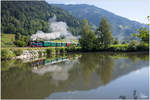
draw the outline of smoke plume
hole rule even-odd
[[[37,31],[35,35],[34,33],[31,37],[31,40],[39,40],[37,39],[44,40],[50,40],[60,38],[62,37],[66,39],[71,39],[69,40],[74,39],[75,39],[77,38],[73,36],[67,29],[68,27],[66,23],[61,21],[57,22],[56,20],[56,16],[54,15],[53,17],[49,19],[48,24],[49,22],[49,27],[51,31],[51,33],[45,33],[42,31]]]

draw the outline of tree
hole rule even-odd
[[[145,43],[149,43],[149,31],[145,28],[141,27],[140,29],[137,29],[137,33],[134,33],[133,36],[136,37],[140,38],[141,41]]]
[[[117,39],[113,39],[113,44],[119,44],[121,42]]]
[[[94,44],[95,39],[96,41],[96,37],[94,33],[91,29],[92,28],[88,25],[88,21],[85,19],[84,18],[83,22],[81,34],[82,36],[80,40],[79,41],[83,50],[89,50],[87,51],[93,50],[95,45]]]
[[[71,31],[72,33],[79,34],[81,33],[81,21],[73,16],[71,15],[67,12],[61,9],[59,9],[56,7],[49,5],[47,2],[43,1],[36,2],[30,1],[19,2],[17,1],[13,2],[9,1],[4,1],[0,2],[2,3],[1,11],[2,13],[1,20],[2,32],[5,33],[11,33],[15,34],[18,32],[22,34],[20,35],[29,35],[34,34],[39,30],[40,30],[47,33],[49,30],[48,19],[52,17],[55,14],[57,16],[57,20],[66,22],[69,27],[70,29],[70,26],[73,30],[79,29],[78,31],[74,32],[73,33],[71,29]],[[40,4],[40,8],[39,6]]]
[[[17,46],[20,47],[22,47],[26,46],[26,42],[25,42],[21,40],[17,40],[13,43]]]
[[[134,50],[132,51],[137,50],[137,47],[139,44],[136,40],[132,40],[129,44],[128,49],[130,50]]]
[[[112,42],[113,39],[112,34],[110,27],[110,25],[108,21],[103,17],[102,16],[100,24],[97,30],[96,29],[97,41],[97,45],[101,46],[99,47],[102,48],[108,48]]]

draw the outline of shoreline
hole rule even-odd
[[[31,49],[33,48],[28,49],[30,48],[22,50],[22,53],[18,56],[15,55],[15,56],[7,58],[2,58],[1,56],[1,60],[6,60],[21,59],[32,59],[37,58],[44,57],[52,55],[57,55],[66,54],[83,53],[83,54],[88,53],[108,53],[112,54],[127,53],[131,53],[129,54],[136,53],[144,53],[149,54],[149,51],[112,51],[108,50],[94,51],[86,51],[78,50],[74,51],[76,50],[71,51],[67,51],[67,47],[66,49],[65,47],[63,52],[60,52],[60,50],[58,51],[56,51],[56,48],[52,47],[53,48],[48,47],[50,48],[40,48],[36,49],[38,48]],[[13,51],[13,48],[12,48],[8,50],[12,51],[11,50]],[[7,48],[3,48],[0,50],[5,49]],[[47,52],[48,49],[50,53]],[[50,50],[53,49],[54,49],[54,51]],[[14,48],[17,49],[19,48]]]

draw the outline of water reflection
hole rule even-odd
[[[95,89],[99,87],[107,86],[110,82],[130,73],[134,71],[139,70],[144,67],[150,65],[148,64],[149,58],[148,54],[140,53],[123,53],[119,54],[109,53],[82,53],[84,54],[80,54],[58,55],[53,55],[52,57],[48,58],[43,58],[25,61],[17,60],[6,61],[2,61],[2,98],[10,98],[14,99],[21,98],[40,99],[48,97],[48,98],[63,98],[62,96],[58,95],[54,97],[53,96],[55,93],[62,92],[64,93],[68,91],[87,91]],[[69,96],[64,94],[65,98],[67,96]],[[69,98],[75,98],[73,96]],[[95,95],[93,94],[95,93],[91,94],[89,95]],[[97,96],[97,98],[101,98],[99,97]],[[116,96],[119,97],[120,95]],[[80,96],[83,98],[85,97]]]

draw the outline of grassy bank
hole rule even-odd
[[[15,47],[5,48],[1,48],[1,58],[4,59],[9,59],[14,57],[19,56],[23,53],[24,50],[28,50],[30,51],[34,50],[38,50],[38,54],[41,55],[43,52],[45,55],[49,55],[47,56],[54,54],[60,54],[72,52],[89,52],[89,51],[84,51],[81,47],[72,46],[70,47]],[[144,51],[148,52],[149,50],[149,45],[145,43],[142,43],[138,44],[120,44],[112,45],[108,48],[106,49],[95,50],[91,50],[90,52],[101,51],[118,52],[144,52],[142,51],[146,52]]]
[[[81,51],[81,47],[10,47],[8,48],[1,48],[1,58],[4,59],[10,59],[14,57],[19,56],[23,53],[23,51],[27,50],[28,51],[34,51],[34,50],[39,52],[37,53],[41,56],[43,52],[45,54],[43,55],[51,56],[49,55],[56,54],[61,54],[70,52],[74,52]]]

